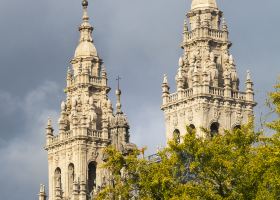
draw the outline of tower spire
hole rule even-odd
[[[80,58],[93,57],[91,56],[97,57],[97,51],[93,43],[92,34],[94,28],[92,26],[89,22],[89,18],[87,10],[88,6],[88,2],[87,0],[83,0],[82,3],[83,11],[82,22],[79,28],[80,33],[80,37],[79,44],[76,49],[75,54],[75,58]]]
[[[244,124],[248,122],[249,116],[253,114],[253,108],[256,104],[254,101],[253,83],[249,74],[247,75],[246,88],[246,92],[239,91],[239,80],[235,63],[233,58],[230,54],[230,48],[232,44],[229,40],[229,31],[225,20],[222,20],[223,12],[219,10],[216,0],[192,0],[191,10],[186,15],[188,21],[184,23],[183,42],[181,47],[183,48],[183,55],[179,61],[179,69],[176,77],[177,89],[175,93],[170,93],[166,75],[162,87],[162,109],[165,115],[166,133],[168,140],[173,138],[174,131],[184,132],[186,123],[193,128],[198,127],[209,128],[211,132],[215,133],[219,130],[231,130],[234,126]],[[204,137],[204,132],[197,128],[196,135]],[[241,105],[241,109],[235,105]],[[186,28],[189,23],[189,30]]]

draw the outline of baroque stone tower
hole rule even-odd
[[[165,74],[162,86],[162,93],[163,103],[161,107],[164,113],[166,128],[166,135],[168,140],[172,139],[175,135],[177,137],[186,132],[186,125],[196,129],[199,136],[204,136],[200,128],[207,128],[213,135],[219,131],[234,129],[247,122],[253,114],[253,109],[256,105],[254,98],[253,84],[249,71],[247,72],[246,87],[246,91],[242,93],[239,89],[239,81],[233,56],[230,54],[229,50],[232,44],[229,40],[229,34],[228,27],[223,17],[223,13],[218,9],[216,0],[192,0],[191,10],[187,14],[187,19],[184,24],[183,41],[181,46],[184,52],[182,57],[179,60],[178,72],[176,76],[176,81],[177,89],[175,93],[170,93],[167,77]]]
[[[124,153],[136,147],[129,143],[129,125],[126,117],[122,111],[120,102],[121,92],[119,88],[116,91],[117,98],[116,111],[114,114],[112,104],[108,97],[110,89],[107,84],[107,74],[103,63],[98,54],[93,42],[92,35],[93,28],[90,24],[87,12],[88,3],[87,0],[83,0],[82,4],[83,8],[83,13],[82,22],[79,28],[80,34],[80,39],[74,57],[71,61],[71,68],[69,68],[67,73],[66,100],[61,103],[61,113],[58,123],[59,129],[57,134],[55,134],[50,118],[46,128],[46,146],[45,148],[48,152],[49,180],[49,200],[90,200],[100,188],[109,182],[109,172],[101,168],[105,158],[103,154],[103,149],[111,144]],[[39,196],[39,200],[46,200],[46,195],[45,188],[41,184]]]

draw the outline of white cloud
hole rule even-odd
[[[16,138],[12,139],[7,145],[0,148],[1,167],[0,174],[1,186],[0,188],[1,198],[6,199],[20,199],[24,196],[25,199],[35,199],[39,185],[42,182],[47,183],[47,155],[43,148],[45,140],[44,130],[48,116],[52,116],[57,119],[59,114],[53,109],[51,109],[50,99],[54,99],[58,100],[59,86],[54,82],[45,82],[40,86],[29,92],[23,99],[23,101],[19,101],[19,98],[11,97],[13,96],[7,93],[5,94],[6,99],[13,99],[12,103],[7,101],[3,106],[9,106],[10,104],[17,105],[17,110],[23,112],[26,120],[24,125],[20,124],[14,124],[25,128],[19,129],[19,133]],[[31,190],[34,193],[30,193]],[[12,193],[11,191],[16,191]]]
[[[12,97],[9,93],[4,91],[0,91],[0,108],[1,112],[5,115],[8,115],[12,113],[18,109],[19,103],[17,99]]]

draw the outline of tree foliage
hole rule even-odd
[[[269,137],[262,132],[254,132],[253,120],[246,125],[238,129],[231,131],[226,131],[222,134],[218,134],[212,137],[206,130],[206,138],[198,138],[194,129],[187,128],[186,133],[181,139],[180,144],[177,137],[164,149],[157,153],[162,162],[154,162],[140,157],[140,151],[136,150],[127,156],[122,155],[121,153],[112,148],[105,149],[108,159],[104,167],[110,170],[111,174],[110,184],[99,193],[97,199],[121,199],[126,200],[130,199],[149,200],[193,200],[191,199],[212,200],[226,199],[231,200],[269,200],[280,199],[280,122],[279,118],[280,110],[280,85],[278,85],[275,92],[270,94],[271,101],[275,107],[275,111],[278,116],[276,120],[268,124],[269,128],[274,131],[273,136]]]

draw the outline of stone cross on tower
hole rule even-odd
[[[168,140],[182,135],[186,133],[186,125],[196,129],[198,135],[203,137],[204,135],[200,128],[206,128],[210,130],[212,135],[218,132],[222,133],[224,129],[228,130],[240,127],[240,125],[247,123],[249,118],[253,116],[253,109],[256,104],[254,98],[253,83],[249,74],[245,84],[246,92],[241,92],[239,88],[239,79],[234,59],[229,50],[232,44],[229,40],[228,35],[229,34],[228,27],[222,13],[218,8],[216,0],[192,0],[191,10],[187,14],[187,18],[184,23],[183,40],[181,46],[183,50],[183,55],[179,58],[178,67],[178,71],[175,79],[177,88],[175,92],[171,94],[166,74],[164,77],[162,88],[162,94],[163,102],[161,108],[164,112],[166,129],[166,136]]]

